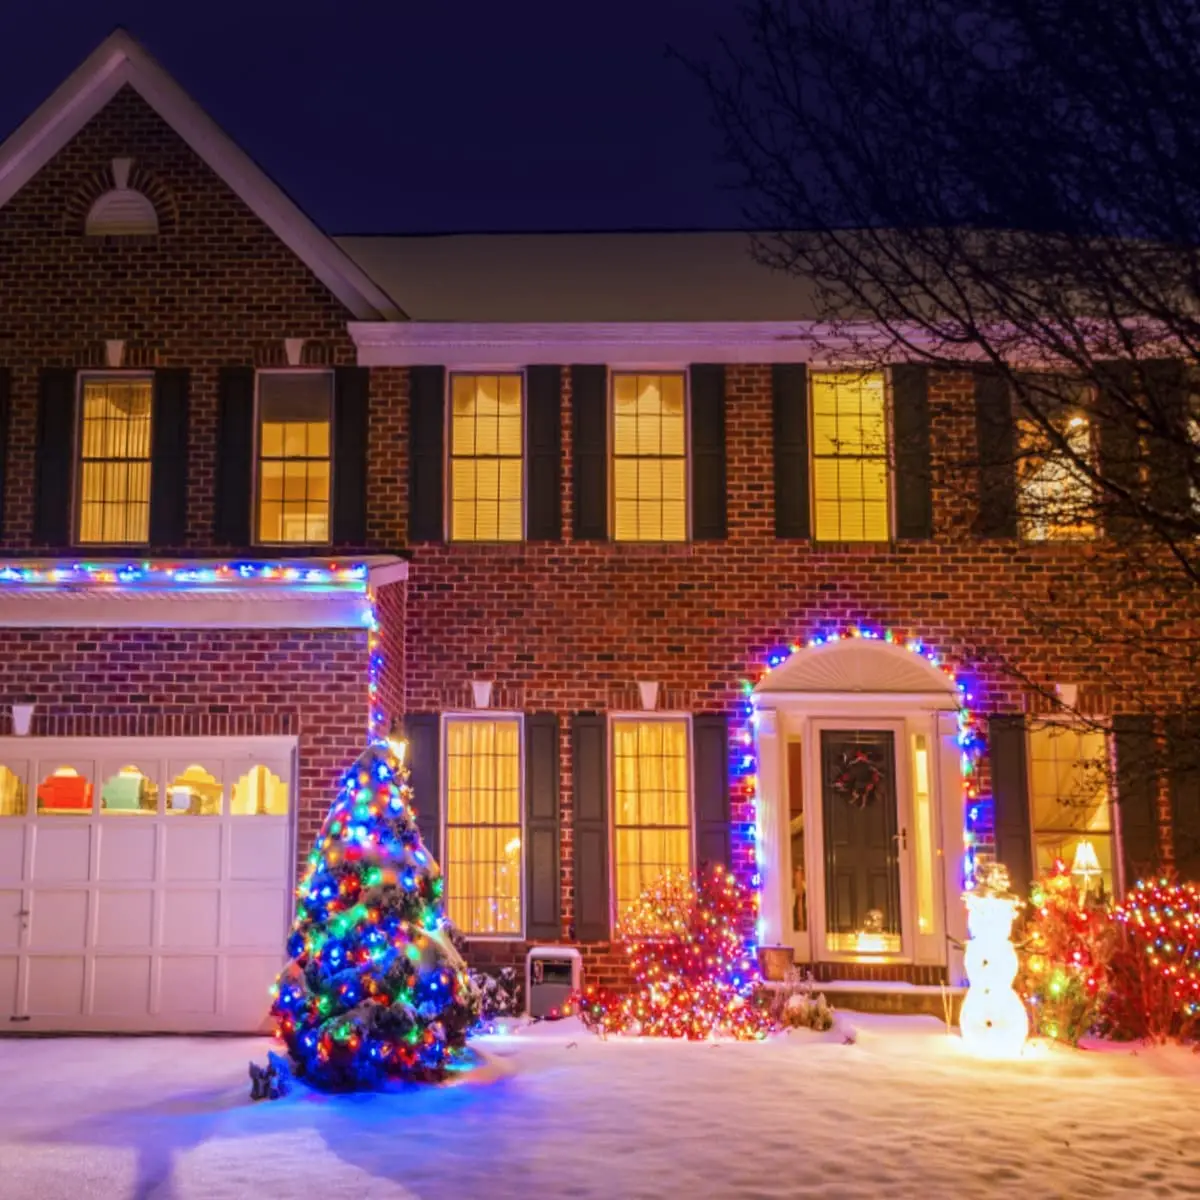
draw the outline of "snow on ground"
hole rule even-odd
[[[480,1039],[490,1064],[449,1086],[391,1090],[381,1094],[329,1097],[299,1088],[282,1101],[249,1103],[246,1061],[265,1058],[266,1042],[249,1039],[27,1039],[0,1041],[0,1197],[9,1200],[76,1197],[199,1200],[253,1197],[481,1198],[680,1197],[1200,1196],[1200,1055],[1178,1048],[1086,1052],[1035,1044],[1019,1062],[995,1064],[970,1059],[933,1018],[852,1016],[855,1043],[846,1045],[847,1025],[821,1036],[801,1031],[756,1044],[685,1044],[623,1039],[601,1042],[571,1021]]]

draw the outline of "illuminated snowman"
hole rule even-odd
[[[961,1034],[967,1048],[980,1056],[1000,1058],[1018,1057],[1027,1038],[1028,1020],[1024,1005],[1012,986],[1018,970],[1017,954],[1011,940],[1012,925],[1019,908],[1019,901],[1007,892],[1007,871],[997,863],[988,869],[976,890],[966,893],[969,939],[965,949],[964,962],[969,984],[960,1015]]]

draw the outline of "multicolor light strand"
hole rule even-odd
[[[144,560],[139,562],[7,563],[0,565],[0,589],[30,589],[72,587],[92,588],[197,590],[215,586],[265,585],[298,590],[344,590],[365,593],[369,570],[365,564],[338,564],[318,565],[272,562],[232,561],[227,563],[165,562]]]
[[[1200,1020],[1200,889],[1194,884],[1173,883],[1164,877],[1154,881],[1138,881],[1114,912],[1115,919],[1125,927],[1132,940],[1141,947],[1151,972],[1175,1001],[1181,1021],[1190,1026]]]

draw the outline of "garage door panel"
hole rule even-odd
[[[135,825],[106,821],[97,827],[98,851],[97,878],[99,882],[131,882],[152,881],[155,877],[157,828],[155,824]]]
[[[224,943],[231,947],[246,948],[277,949],[286,934],[288,910],[290,896],[279,889],[238,888],[227,892],[224,909],[226,920]]]
[[[24,870],[24,861],[27,826],[0,819],[0,881],[18,881],[22,879]]]
[[[19,959],[14,955],[0,955],[0,1019],[7,1023],[8,1019],[17,1014]]]
[[[230,826],[231,850],[230,878],[237,881],[276,880],[286,876],[286,866],[289,856],[289,842],[287,825],[282,820],[259,817],[250,817],[232,822]]]
[[[31,1017],[46,1016],[71,1016],[83,1013],[85,962],[84,956],[63,955],[58,956],[31,955],[28,961],[28,1009]]]
[[[216,948],[220,939],[220,893],[216,888],[209,890],[171,890],[163,893],[163,925],[161,945],[171,948]]]
[[[139,1017],[143,1022],[150,1012],[152,961],[150,955],[97,956],[94,961],[93,997],[91,1011],[96,1015],[123,1018],[118,1024],[136,1029]]]
[[[218,960],[215,956],[184,956],[166,955],[160,961],[160,982],[159,1011],[192,1015],[216,1013]]]
[[[91,843],[94,827],[90,824],[79,823],[75,818],[55,817],[33,826],[33,843],[32,879],[36,884],[45,881],[85,881],[89,878]],[[71,822],[57,825],[53,821]]]
[[[89,891],[81,889],[61,889],[41,888],[31,894],[29,909],[29,945],[31,949],[82,949],[88,942]]]
[[[206,823],[204,818],[176,817],[163,827],[162,832],[166,840],[164,866],[164,881],[168,884],[183,882],[218,881],[221,874],[221,849],[223,826],[216,823]]]
[[[105,890],[97,893],[97,920],[95,946],[102,949],[125,947],[148,947],[152,944],[154,892],[148,889],[131,890]]]
[[[279,972],[279,964],[277,956],[265,955],[233,955],[226,961],[224,1011],[238,1023],[253,1028],[268,1018],[271,1002],[270,990]]]
[[[20,889],[12,888],[0,890],[0,949],[15,949],[19,946],[23,929],[24,894]]]

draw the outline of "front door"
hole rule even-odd
[[[833,953],[870,954],[899,954],[902,949],[900,854],[902,837],[898,833],[895,738],[891,730],[857,730],[825,729],[820,732],[822,809],[824,840],[826,947]]]

